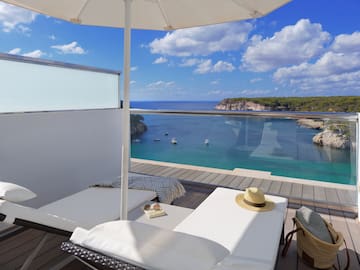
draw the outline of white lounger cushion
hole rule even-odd
[[[278,248],[283,226],[287,204],[287,199],[282,197],[265,195],[267,198],[272,200],[275,204],[275,208],[271,211],[267,212],[255,212],[239,207],[235,200],[236,195],[241,191],[225,188],[218,188],[204,201],[183,221],[173,230],[202,237],[216,242],[227,248],[231,253],[216,269],[273,269],[276,261]],[[253,268],[238,268],[243,264],[247,265],[250,261],[254,262]]]
[[[1,199],[13,202],[20,202],[32,199],[36,197],[36,194],[30,190],[26,188],[13,183],[5,182],[0,181],[0,199]]]
[[[78,226],[89,229],[100,223],[119,219],[120,207],[120,189],[116,188],[89,188],[49,204],[38,209],[23,206],[0,199],[0,213],[5,214],[7,218],[3,221],[12,225],[15,218],[18,218],[71,232]],[[149,191],[129,189],[128,198],[128,208],[129,212],[143,203],[156,197],[155,192]]]
[[[183,270],[188,269],[205,270],[209,270],[230,253],[222,246],[212,241],[198,237],[153,226],[133,221],[115,221],[101,224],[88,231],[81,228],[76,228],[70,240],[74,243],[101,253],[145,268],[151,270]]]
[[[120,188],[89,188],[40,208],[39,210],[58,216],[67,218],[67,219],[76,221],[78,226],[89,229],[101,223],[119,219],[120,215]],[[128,189],[128,212],[139,206],[143,203],[151,200],[156,197],[156,193],[152,191]]]
[[[16,218],[51,227],[71,232],[77,226],[76,222],[59,216],[55,216],[33,208],[24,206],[14,203],[3,200],[0,200],[0,213],[6,215],[4,222],[9,224],[13,224]]]

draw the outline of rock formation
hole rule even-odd
[[[321,120],[317,120],[302,118],[304,119],[301,119],[297,120],[298,125],[308,128],[317,129],[319,130],[324,128],[324,122]]]
[[[130,116],[131,128],[131,138],[140,136],[141,135],[145,132],[147,131],[147,127],[143,121],[144,120],[143,116],[139,115],[132,115]]]
[[[316,144],[323,146],[328,146],[333,148],[342,149],[348,149],[350,146],[350,139],[348,135],[344,133],[339,132],[326,128],[325,130],[321,132],[314,136],[312,140]]]
[[[234,102],[227,99],[225,99],[215,106],[215,109],[220,110],[229,110],[248,111],[267,111],[271,108],[260,104],[249,101],[242,101]]]

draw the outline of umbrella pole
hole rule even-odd
[[[130,68],[131,28],[131,6],[132,0],[124,0],[125,10],[124,8],[125,14],[124,15],[125,19],[124,38],[124,63],[123,67],[124,73],[124,82],[123,87],[124,91],[123,102],[123,129],[124,131],[122,135],[123,140],[122,143],[122,155],[121,178],[121,196],[120,215],[120,219],[126,220],[128,212],[127,210],[128,196],[128,179],[129,161],[130,157],[129,153],[130,143],[130,121],[129,96],[130,74]]]

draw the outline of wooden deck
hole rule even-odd
[[[210,168],[193,166],[136,159],[132,159],[131,166],[131,171],[138,173],[159,176],[174,178],[194,184],[205,184],[213,187],[216,186],[226,187],[243,190],[247,187],[252,186],[259,187],[266,193],[286,197],[293,203],[311,205],[315,204],[320,207],[336,209],[337,210],[345,210],[350,213],[357,213],[357,201],[356,186],[343,185],[314,181],[299,180],[291,178],[273,176],[265,173],[253,171],[244,170],[244,172],[214,169]]]
[[[194,170],[186,170],[161,166],[149,166],[136,162],[132,162],[132,171],[155,175],[159,175],[181,179],[185,179],[184,184],[187,191],[186,196],[175,201],[174,204],[183,207],[196,208],[213,190],[219,183],[222,187],[226,182],[228,187],[243,189],[249,185],[258,186],[271,193],[289,196],[296,195],[290,202],[287,211],[285,225],[285,234],[293,228],[291,218],[295,215],[295,210],[303,204],[311,207],[322,214],[324,218],[331,222],[337,230],[342,232],[346,240],[350,253],[351,261],[350,270],[360,269],[360,225],[358,220],[354,217],[354,213],[348,211],[349,209],[338,203],[342,201],[337,191],[333,191],[329,188],[323,187],[322,194],[322,198],[331,198],[336,195],[338,204],[334,207],[332,199],[330,203],[331,208],[326,206],[326,200],[319,203],[317,198],[319,191],[312,187],[302,187],[301,191],[297,190],[298,186],[292,183],[288,184],[279,184],[271,182],[265,182],[260,179],[251,177],[247,178],[240,178],[235,175],[221,174],[210,171],[206,172]],[[26,230],[14,236],[0,238],[0,270],[10,270],[19,269],[27,256],[34,248],[40,240],[44,232],[32,230]],[[51,235],[50,241],[43,247],[40,253],[31,266],[30,269],[48,270],[49,269],[55,270],[59,269],[66,270],[81,270],[90,269],[77,261],[71,261],[71,258],[61,252],[58,245],[67,238]],[[305,265],[298,258],[296,252],[296,236],[285,259],[279,255],[276,270],[303,270],[312,269]],[[337,266],[344,266],[345,254],[344,247],[341,247],[338,257]]]

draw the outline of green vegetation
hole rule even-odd
[[[131,135],[132,138],[135,137],[142,135],[143,133],[147,131],[147,127],[143,121],[144,121],[144,117],[141,115],[132,115],[131,113],[130,117]]]
[[[249,101],[263,105],[269,107],[270,110],[279,111],[289,111],[330,112],[360,112],[360,96],[334,96],[330,97],[275,97],[253,98],[231,98],[225,99],[220,103],[224,104],[240,102],[245,101]]]

